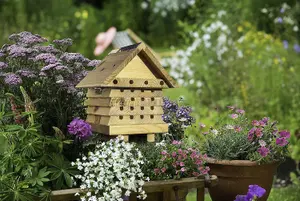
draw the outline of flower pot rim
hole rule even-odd
[[[259,163],[255,161],[245,160],[222,160],[216,159],[209,157],[206,160],[207,163],[210,164],[228,165],[233,166],[256,166],[260,165]],[[272,164],[273,165],[278,164],[281,162],[279,161],[275,161],[265,164],[260,164],[263,165],[268,165]]]

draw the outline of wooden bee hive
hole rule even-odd
[[[91,124],[93,131],[108,135],[123,135],[128,140],[128,135],[141,134],[147,134],[147,141],[154,141],[155,138],[154,133],[163,133],[168,132],[168,125],[162,121],[163,107],[163,96],[162,89],[167,88],[172,88],[176,86],[175,82],[168,74],[155,57],[150,49],[142,43],[124,47],[108,55],[94,70],[89,72],[87,76],[76,86],[80,88],[88,88],[87,99],[86,103],[87,107],[87,122]]]

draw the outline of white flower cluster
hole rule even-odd
[[[177,12],[181,9],[185,9],[189,7],[190,6],[194,5],[196,1],[194,0],[147,0],[142,2],[141,7],[144,9],[148,8],[151,3],[154,5],[153,8],[153,12],[156,13],[160,13],[163,17],[167,16],[167,13],[170,12]]]
[[[85,190],[81,194],[81,201],[123,201],[122,196],[125,191],[125,196],[129,196],[133,192],[137,193],[137,199],[144,199],[147,197],[145,192],[142,188],[144,184],[144,175],[141,169],[141,165],[144,164],[142,153],[133,145],[135,144],[126,143],[121,139],[117,138],[97,145],[94,153],[89,151],[88,157],[84,156],[82,160],[78,159],[71,164],[77,167],[78,170],[83,171],[83,174],[74,176],[81,181],[80,189]]]
[[[226,11],[221,10],[216,14],[211,16],[216,20],[208,24],[203,25],[200,30],[195,31],[190,33],[190,34],[193,39],[193,41],[191,45],[185,49],[181,50],[177,50],[173,57],[167,58],[162,59],[162,65],[166,67],[169,66],[170,68],[170,75],[176,79],[179,84],[184,86],[189,85],[195,84],[200,91],[202,84],[202,81],[193,79],[195,74],[194,70],[195,66],[189,61],[191,57],[195,51],[199,52],[199,50],[206,52],[211,51],[215,56],[217,61],[221,61],[223,59],[223,55],[230,50],[235,50],[238,57],[243,57],[243,53],[237,49],[231,37],[231,32],[228,26],[221,21],[222,17],[226,15]],[[212,58],[208,60],[208,65],[212,65],[215,61]],[[188,82],[185,81],[188,80]]]

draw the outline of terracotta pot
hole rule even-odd
[[[262,201],[266,201],[269,195],[270,191],[272,187],[273,179],[276,172],[277,168],[280,163],[276,162],[267,164],[259,165],[255,162],[250,161],[246,160],[231,160],[233,161],[225,160],[217,160],[209,158],[207,161],[207,163],[210,168],[210,174],[218,176],[219,181],[217,185],[208,189],[211,197],[213,201],[233,201],[237,195],[245,195],[248,190],[248,186],[252,184],[256,184],[264,188],[266,191],[265,195],[261,198],[257,200]]]

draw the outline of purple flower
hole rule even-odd
[[[98,66],[101,62],[101,60],[94,60],[90,61],[87,65],[89,67],[94,67]]]
[[[288,140],[287,142],[286,138],[282,137],[280,138],[276,138],[276,143],[277,145],[282,147],[288,144]]]
[[[258,121],[257,120],[253,120],[252,123],[253,126],[259,126],[260,125]]]
[[[177,106],[176,102],[171,101],[167,98],[164,98],[163,101],[163,107],[164,109],[172,112],[176,112],[178,108],[178,104]]]
[[[63,65],[57,65],[55,68],[55,70],[68,70],[68,67],[67,67]]]
[[[163,114],[162,117],[163,121],[166,123],[171,123],[171,117],[167,114]]]
[[[53,45],[49,45],[47,46],[36,46],[35,48],[39,51],[43,53],[47,53],[56,54],[60,52],[58,49],[56,49]]]
[[[278,17],[277,20],[278,23],[283,23],[283,19],[280,17]]]
[[[57,40],[53,40],[53,43],[61,47],[65,48],[72,45],[73,44],[73,40],[69,38],[64,38],[66,39]]]
[[[41,54],[40,54],[35,57],[35,61],[42,61],[46,63],[47,64],[52,64],[57,62],[57,58],[55,57],[56,56],[50,53],[43,53]]]
[[[233,201],[247,201],[246,198],[246,196],[244,195],[237,195],[235,200]]]
[[[300,46],[297,44],[295,44],[294,47],[294,49],[296,53],[300,53]]]
[[[26,57],[28,55],[29,55],[34,52],[34,50],[30,48],[27,48],[13,44],[8,47],[7,48],[8,52],[9,50],[9,56],[13,58]]]
[[[253,139],[256,128],[254,126],[253,129],[252,127],[248,133],[248,137],[247,137],[249,141],[252,141]]]
[[[8,67],[9,66],[5,63],[0,61],[0,70],[2,70]]]
[[[228,106],[226,107],[230,110],[234,110],[236,108],[233,106]]]
[[[284,7],[283,9],[282,7],[280,10],[280,13],[284,13],[285,11]]]
[[[264,117],[261,121],[265,123],[266,125],[268,123],[269,119],[269,117]]]
[[[265,157],[269,154],[270,150],[266,147],[261,147],[257,150],[259,154],[263,157]]]
[[[85,139],[91,136],[92,134],[92,132],[91,125],[84,121],[84,120],[77,118],[75,118],[68,126],[68,132],[73,135],[74,135],[80,139]]]
[[[205,124],[201,123],[199,123],[200,128],[205,128],[207,126]]]
[[[80,62],[84,62],[85,61],[85,57],[79,53],[64,53],[61,57],[60,59],[68,63]]]
[[[230,115],[232,119],[234,119],[238,118],[238,114],[232,114]]]
[[[30,46],[35,44],[47,42],[47,39],[44,38],[36,34],[31,34],[33,33],[27,32],[25,32],[27,31],[16,34],[11,34],[13,35],[9,36],[9,39],[17,43],[20,43],[24,45],[28,45]]]
[[[283,40],[283,45],[285,49],[288,49],[289,44],[287,40]]]
[[[16,73],[23,77],[31,78],[35,78],[36,76],[33,71],[27,70],[18,70]]]
[[[18,85],[22,83],[22,79],[17,75],[12,73],[8,74],[7,74],[4,80],[6,84],[11,85]]]
[[[280,137],[286,138],[290,138],[290,132],[286,131],[288,130],[284,130],[279,132]]]
[[[236,112],[240,114],[245,114],[245,110],[241,109],[237,109]]]
[[[249,192],[259,198],[263,196],[266,192],[267,191],[263,188],[257,185],[249,185],[249,187],[248,192]]]
[[[58,63],[54,63],[56,64],[50,64],[46,66],[41,69],[41,72],[47,71],[54,68],[59,65],[61,64]]]

